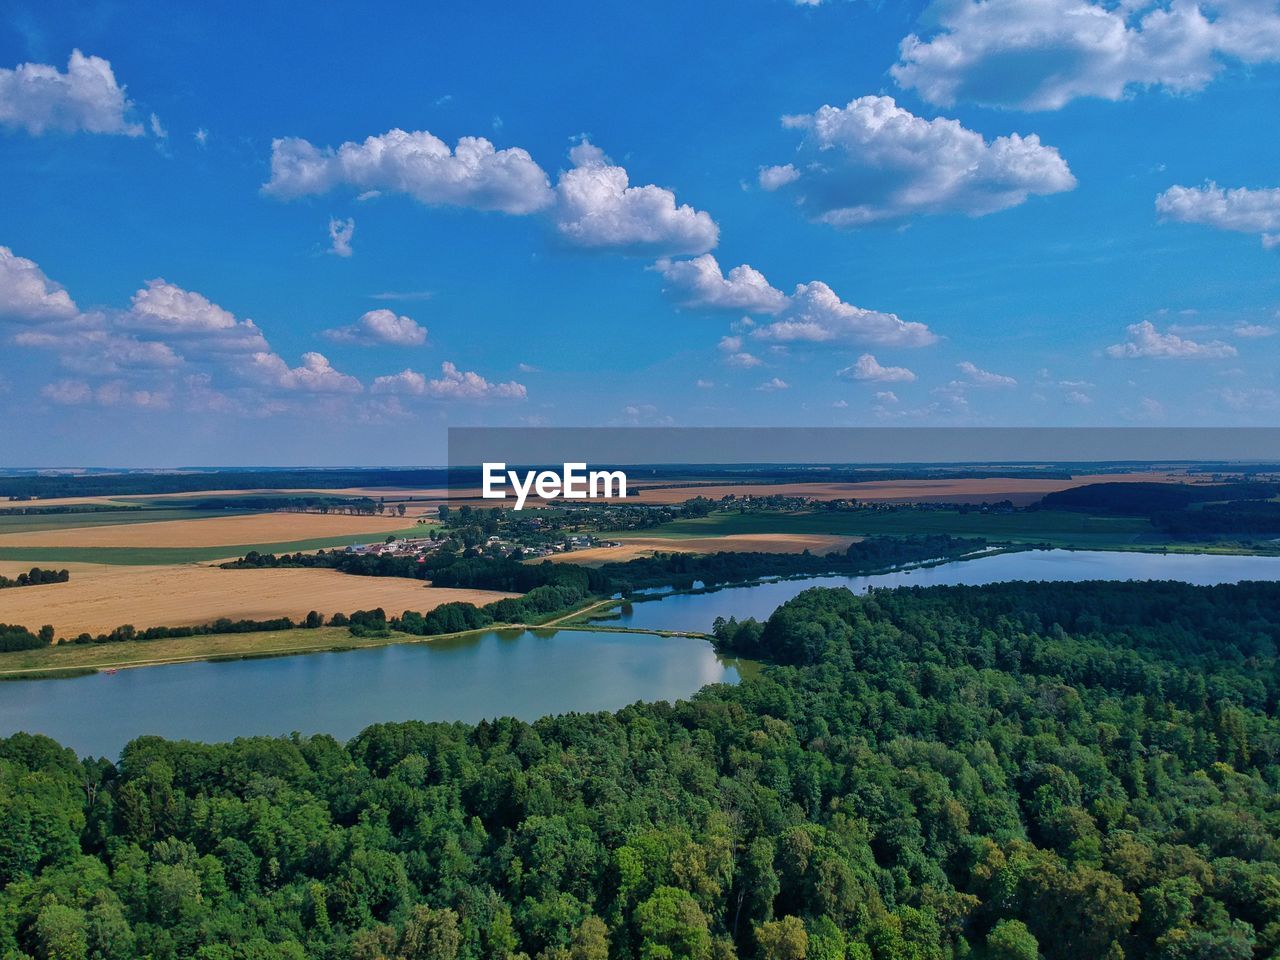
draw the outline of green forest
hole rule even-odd
[[[113,762],[80,759],[47,738],[18,734],[0,742],[0,957],[49,959],[386,960],[1022,960],[1258,960],[1280,957],[1280,584],[1195,587],[1170,583],[1029,584],[872,591],[809,589],[762,622],[718,622],[717,643],[774,664],[740,685],[707,687],[689,702],[634,705],[618,712],[477,724],[377,724],[344,745],[327,736],[246,739],[216,746],[138,738]]]
[[[1254,538],[1280,533],[1280,484],[1251,480],[1239,482],[1212,484],[1130,483],[1095,483],[1048,494],[1035,506],[1051,510],[1064,510],[1144,518],[1169,536],[1191,540],[1209,540],[1231,534]]]
[[[792,576],[823,573],[864,574],[902,565],[952,559],[986,548],[983,538],[958,538],[943,534],[908,537],[872,536],[852,543],[844,550],[823,555],[756,552],[717,552],[712,554],[666,553],[593,567],[568,565],[549,561],[533,564],[508,558],[482,557],[474,549],[458,554],[444,549],[426,556],[357,554],[339,550],[275,555],[253,551],[236,560],[220,564],[226,569],[331,568],[351,575],[427,579],[434,586],[525,592],[544,586],[566,586],[601,595],[630,593],[636,587],[672,586],[688,590],[696,580],[708,585],[743,582],[769,576]]]

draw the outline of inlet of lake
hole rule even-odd
[[[143,734],[216,742],[240,736],[323,732],[345,739],[376,722],[410,720],[473,721],[506,715],[532,720],[547,714],[617,709],[631,702],[684,699],[709,683],[737,682],[748,665],[718,657],[707,640],[588,630],[553,631],[490,631],[473,637],[350,651],[252,660],[166,665],[65,679],[0,683],[0,737],[21,730],[49,735],[83,755],[117,756],[124,743]],[[844,586],[861,593],[869,586],[977,584],[1017,580],[1165,579],[1200,584],[1280,579],[1280,557],[1047,550],[999,554],[865,577],[814,577],[669,596],[632,604],[608,623],[641,629],[707,632],[717,616],[765,618],[780,604],[812,586]]]
[[[1165,554],[1112,551],[1076,551],[1055,549],[998,553],[975,558],[867,576],[827,576],[780,580],[698,593],[677,594],[634,603],[617,615],[597,621],[636,629],[708,632],[716,617],[765,620],[778,606],[810,587],[844,587],[862,593],[869,587],[976,585],[1014,581],[1169,580],[1205,585],[1253,580],[1280,580],[1280,557],[1212,554]]]

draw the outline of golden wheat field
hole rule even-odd
[[[425,612],[446,602],[461,601],[482,605],[511,594],[479,590],[429,587],[419,580],[354,576],[324,569],[279,569],[225,570],[210,565],[128,566],[75,563],[58,565],[71,571],[70,582],[0,590],[0,622],[23,624],[32,628],[51,623],[59,636],[69,637],[84,632],[96,634],[127,623],[137,627],[198,625],[220,618],[264,620],[284,616],[300,619],[313,609],[325,614],[383,607],[390,616],[411,609]],[[22,564],[5,563],[0,572],[11,577],[23,569]]]
[[[79,527],[61,526],[56,529],[25,531],[0,535],[0,547],[211,547],[259,543],[275,543],[351,535],[355,537],[404,529],[415,525],[412,517],[374,516],[274,512],[258,514]]]

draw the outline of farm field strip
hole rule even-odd
[[[244,515],[248,511],[218,510],[200,510],[181,508],[150,509],[137,508],[133,509],[64,514],[0,515],[0,543],[7,534],[66,530],[93,527],[141,524],[217,518]]]
[[[202,625],[220,618],[262,620],[286,616],[300,621],[311,609],[327,614],[382,607],[394,615],[409,609],[426,612],[446,602],[462,601],[482,605],[512,594],[493,591],[429,587],[421,580],[355,576],[328,569],[283,568],[279,569],[225,570],[212,566],[188,565],[165,567],[95,567],[83,565],[74,568],[70,582],[0,590],[0,622],[16,623],[35,629],[46,623],[53,625],[58,636],[70,638],[84,631],[96,635],[127,623],[137,627]]]
[[[233,515],[218,514],[193,518],[159,520],[153,523],[85,526],[65,524],[59,528],[0,534],[0,548],[33,546],[44,547],[138,547],[157,548],[180,547],[215,547],[254,542],[281,542],[322,537],[347,537],[353,535],[384,536],[409,525],[404,517],[335,514],[271,512]]]
[[[256,542],[200,547],[181,546],[167,547],[0,546],[0,561],[8,561],[21,566],[79,563],[114,564],[136,566],[166,566],[237,558],[251,551],[263,553],[295,553],[346,546],[354,542],[372,542],[392,535],[401,536],[422,535],[423,527],[417,526],[396,530],[385,530],[276,542]]]

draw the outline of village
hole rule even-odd
[[[482,545],[475,548],[481,555],[498,558],[524,560],[540,559],[559,554],[588,549],[622,547],[621,541],[603,539],[587,534],[570,534],[558,542],[535,545],[527,545],[496,535],[489,536]],[[450,538],[409,537],[405,538],[389,538],[386,542],[351,544],[343,552],[353,555],[415,557],[421,562],[430,554],[450,543]]]

